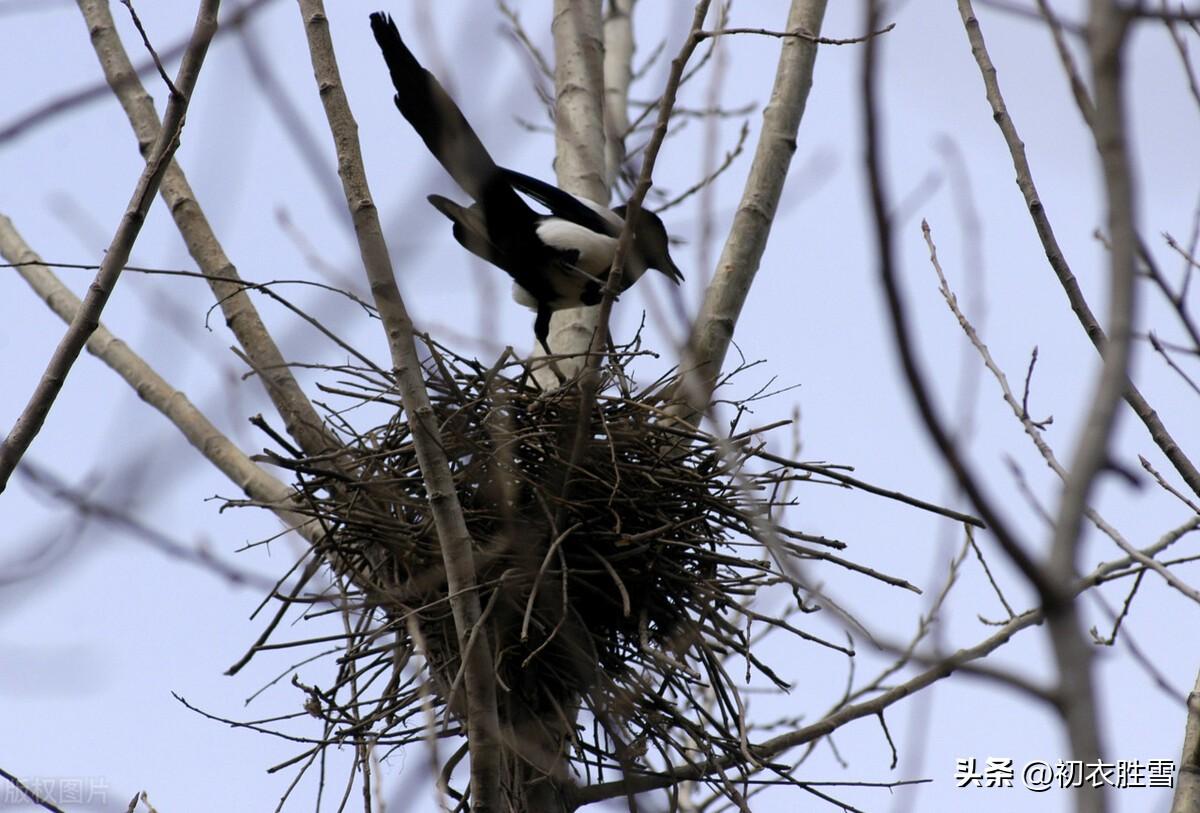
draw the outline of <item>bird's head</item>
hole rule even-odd
[[[678,285],[685,278],[672,259],[669,253],[669,239],[665,226],[657,214],[645,209],[641,209],[634,223],[634,248],[645,267],[658,270]],[[628,207],[623,204],[613,210],[620,218],[625,219]]]

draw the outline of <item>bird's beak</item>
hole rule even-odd
[[[678,285],[684,280],[684,276],[667,253],[665,251],[662,260],[657,267],[661,272]]]

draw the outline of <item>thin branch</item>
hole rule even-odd
[[[865,111],[864,122],[865,161],[877,252],[877,272],[885,292],[892,336],[909,389],[926,430],[957,481],[1008,556],[1043,597],[1051,596],[1056,589],[984,492],[978,480],[968,467],[937,412],[924,374],[918,365],[909,326],[908,313],[900,294],[890,205],[885,187],[880,138],[877,73],[878,53],[877,40],[873,38],[865,42],[861,83]],[[878,0],[870,0],[867,28],[874,28],[880,11]]]
[[[412,323],[398,287],[368,182],[357,136],[357,124],[348,103],[334,53],[328,18],[322,0],[300,0],[299,7],[309,45],[316,83],[336,149],[346,201],[352,215],[361,258],[387,336],[391,358],[435,524],[449,589],[459,649],[465,668],[473,808],[480,811],[500,810],[500,739],[491,651],[486,641],[467,649],[467,641],[481,619],[473,546],[439,434],[416,349]]]
[[[658,206],[657,213],[661,215],[661,213],[680,204],[693,195],[708,187],[731,166],[738,156],[742,153],[749,134],[748,122],[743,122],[737,141],[733,149],[727,151],[721,164],[708,173],[700,180],[690,187],[669,200]],[[718,114],[705,111],[705,115],[713,118]]]
[[[1166,17],[1163,22],[1179,55],[1182,69],[1185,74],[1192,97],[1200,108],[1200,90],[1184,37],[1176,28],[1178,21]],[[1161,0],[1161,11],[1168,11],[1167,0]]]
[[[172,85],[163,125],[147,156],[146,164],[137,182],[132,197],[108,248],[100,268],[86,296],[53,354],[33,394],[8,436],[0,446],[0,493],[4,489],[11,474],[41,428],[75,361],[90,337],[99,325],[99,317],[120,275],[143,225],[147,213],[179,142],[187,108],[210,42],[215,31],[219,0],[203,0],[199,6],[191,40],[181,62],[176,85]]]
[[[1139,461],[1145,470],[1155,479],[1159,486],[1174,496],[1187,506],[1195,514],[1200,515],[1200,506],[1193,502],[1167,482],[1164,477],[1160,474],[1144,456],[1139,455]]]
[[[762,131],[734,219],[700,311],[691,331],[683,364],[686,407],[674,411],[692,423],[706,411],[733,337],[735,327],[761,262],[778,207],[788,169],[796,149],[796,138],[812,84],[818,45],[805,39],[791,36],[783,41],[771,96],[763,112]],[[826,0],[792,0],[785,29],[820,32],[826,6]]]
[[[1009,114],[996,77],[996,70],[987,51],[978,21],[968,3],[965,7],[960,2],[960,9],[973,55],[979,67],[993,115],[1011,154],[1018,186],[1022,194],[1050,265],[1064,290],[1071,308],[1097,351],[1103,354],[1107,336],[1090,308],[1057,240],[1033,179],[1024,145]],[[1152,438],[1192,490],[1200,496],[1200,473],[1162,422],[1157,413],[1145,399],[1132,381],[1126,381],[1123,395],[1126,401],[1145,425]],[[1080,107],[1086,121],[1093,115],[1081,81],[1072,80]],[[1059,52],[1071,75],[1073,65],[1063,46]]]
[[[789,459],[762,450],[756,453],[761,458],[789,467],[814,473],[831,479],[850,487],[900,502],[980,528],[986,528],[985,523],[978,518],[949,508],[931,503],[901,492],[876,486],[838,471],[828,466],[815,465]]]
[[[55,98],[0,125],[0,144],[17,137],[85,104],[107,96],[113,92],[108,81],[101,80]],[[222,19],[214,38],[239,30],[258,12],[274,0],[250,0]],[[190,36],[160,51],[160,58],[168,62],[180,56],[190,41]],[[151,73],[158,68],[155,59],[148,59],[136,65],[126,82],[136,82],[137,77]],[[42,8],[47,5],[47,0],[29,0]]]
[[[0,768],[0,777],[12,784],[18,791],[36,805],[41,807],[54,813],[66,813],[61,808],[39,795],[27,786],[16,776]]]
[[[1000,387],[1002,396],[1049,467],[1066,484],[1071,474],[1061,463],[1042,435],[1040,426],[1029,417],[1024,403],[1018,404],[1009,386],[1007,377],[995,362],[988,348],[979,337],[971,324],[958,306],[956,297],[950,289],[939,262],[928,224],[923,221],[922,227],[929,250],[931,263],[938,277],[940,290],[967,337]],[[1164,564],[1142,554],[1092,508],[1085,505],[1083,515],[1122,549],[1122,551],[1147,568],[1153,570],[1171,586],[1195,602],[1200,603],[1200,593],[1169,570]],[[1144,466],[1173,494],[1180,495],[1168,486],[1144,458],[1140,458]],[[1048,524],[1053,526],[1054,520],[1046,516]]]
[[[312,523],[306,518],[291,511],[293,495],[290,488],[258,467],[182,393],[157,374],[149,365],[103,325],[99,325],[88,340],[86,348],[124,379],[139,396],[171,421],[196,449],[250,498],[276,506],[272,509],[288,527],[293,527],[311,540],[316,538]],[[19,235],[8,218],[0,215],[0,254],[16,265],[21,276],[60,318],[69,323],[79,311],[82,302],[48,268],[40,264],[40,259]]]
[[[540,74],[549,79],[553,79],[554,72],[539,48],[533,42],[521,21],[516,11],[503,0],[498,0],[497,5],[498,9],[508,22],[510,31],[515,38],[525,49],[537,67]]]
[[[179,91],[168,75],[162,63],[158,54],[154,48],[141,20],[134,7],[131,0],[121,0],[122,4],[127,8],[134,24],[160,76],[172,96],[180,95]]]
[[[309,454],[319,454],[336,447],[336,443],[326,431],[320,417],[301,389],[280,351],[240,283],[227,281],[238,277],[237,268],[226,254],[197,200],[179,163],[171,161],[161,184],[161,195],[194,261],[206,275],[227,324],[255,368],[265,372],[261,379],[290,436]],[[141,84],[117,33],[106,0],[77,0],[106,79],[124,110],[143,153],[147,152],[160,133],[161,128],[153,100]]]
[[[1165,345],[1152,330],[1146,335],[1152,347],[1162,358],[1169,368],[1183,380],[1195,394],[1200,395],[1200,387],[1174,360],[1169,353]]]
[[[1188,696],[1186,723],[1181,757],[1179,765],[1177,789],[1173,798],[1170,813],[1190,813],[1200,808],[1200,674],[1192,691]]]
[[[895,28],[896,23],[891,23],[883,27],[862,36],[850,38],[832,38],[819,36],[802,29],[790,29],[786,31],[776,31],[760,28],[725,28],[700,32],[699,37],[704,38],[741,34],[750,34],[778,38],[797,38],[816,44],[838,46],[864,43],[867,39],[888,33]]]

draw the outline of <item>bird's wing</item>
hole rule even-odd
[[[579,198],[551,184],[508,168],[498,167],[500,174],[511,187],[527,195],[540,203],[548,209],[552,215],[577,224],[597,233],[615,237],[620,234],[620,218],[614,215],[612,219],[605,218],[598,210]]]
[[[482,207],[488,217],[488,230],[498,244],[504,242],[501,230],[521,226],[527,229],[535,219],[535,213],[513,190],[456,104],[434,76],[421,65],[403,41],[391,16],[377,11],[370,16],[371,27],[389,70],[396,93],[394,99],[397,108],[422,139],[430,151],[465,192]]]

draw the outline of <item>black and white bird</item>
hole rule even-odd
[[[431,204],[453,222],[453,235],[465,249],[505,271],[514,280],[513,299],[537,311],[534,332],[545,351],[551,353],[547,340],[552,311],[600,303],[626,213],[624,204],[612,209],[573,195],[553,185],[496,164],[460,110],[434,76],[421,66],[403,41],[391,16],[377,11],[370,16],[372,30],[387,65],[396,91],[394,103],[444,168],[474,203],[465,207],[437,194],[427,197]],[[620,288],[627,289],[652,267],[678,284],[684,277],[670,257],[668,236],[660,217],[642,208],[634,224],[632,250],[626,259]],[[521,195],[548,209],[548,215],[535,211]]]

